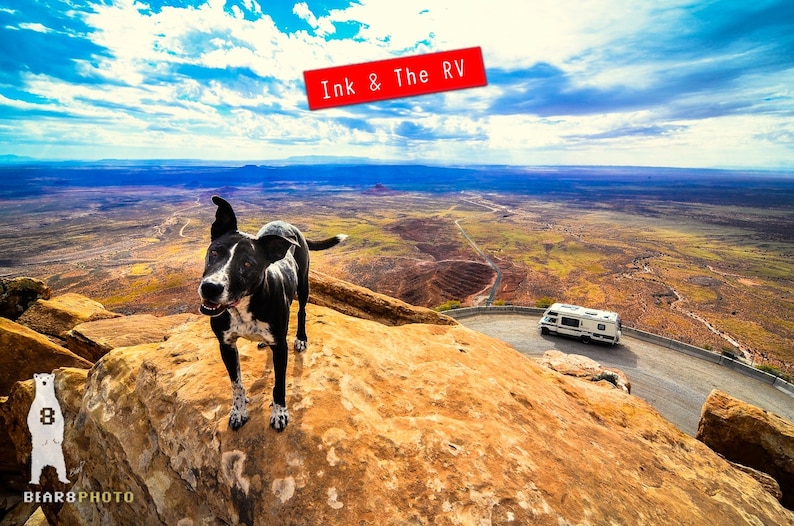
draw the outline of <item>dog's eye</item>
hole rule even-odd
[[[216,250],[211,250],[209,254],[211,258],[216,258],[218,255],[218,251]]]
[[[252,267],[252,263],[247,261],[245,263],[244,261],[244,266],[246,269],[250,269]]]

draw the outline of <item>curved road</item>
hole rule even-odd
[[[774,387],[722,366],[624,335],[619,345],[583,344],[576,340],[558,336],[542,336],[537,328],[538,316],[499,313],[495,314],[481,314],[457,320],[465,326],[506,342],[522,353],[533,358],[540,358],[546,350],[558,350],[565,353],[588,356],[603,365],[620,369],[628,376],[632,387],[632,394],[642,398],[681,430],[693,437],[696,433],[702,406],[711,390],[718,389],[734,397],[771,412],[790,421],[794,421],[794,397]]]

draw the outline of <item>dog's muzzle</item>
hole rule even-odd
[[[209,282],[202,282],[199,288],[199,295],[202,301],[198,310],[203,314],[209,316],[218,316],[228,309],[236,306],[239,302],[239,300],[230,303],[214,302],[207,298],[215,299],[222,297],[224,292],[224,286]]]
[[[199,310],[202,314],[210,316],[217,316],[223,313],[229,308],[234,307],[236,303],[229,305],[216,304],[211,302],[203,301],[200,306]]]

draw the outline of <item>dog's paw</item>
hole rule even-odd
[[[233,430],[237,430],[243,426],[247,422],[249,418],[247,411],[248,410],[244,408],[241,410],[237,408],[233,408],[230,413],[229,421],[229,425]]]
[[[233,401],[229,419],[229,425],[233,430],[237,430],[245,424],[249,418],[247,410],[247,404],[250,402],[242,385],[242,384],[237,384],[233,385]]]
[[[273,403],[271,413],[270,420],[270,424],[276,431],[280,432],[284,430],[287,425],[289,421],[289,416],[287,408],[278,404]]]
[[[296,352],[300,353],[304,352],[307,348],[307,344],[308,345],[306,340],[301,340],[296,338],[294,342],[294,348]]]

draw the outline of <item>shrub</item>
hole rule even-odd
[[[538,308],[547,308],[551,306],[554,302],[554,300],[546,296],[545,296],[541,298],[537,300],[536,299],[535,306]]]
[[[462,304],[457,300],[450,300],[434,308],[437,312],[441,312],[460,308]]]

